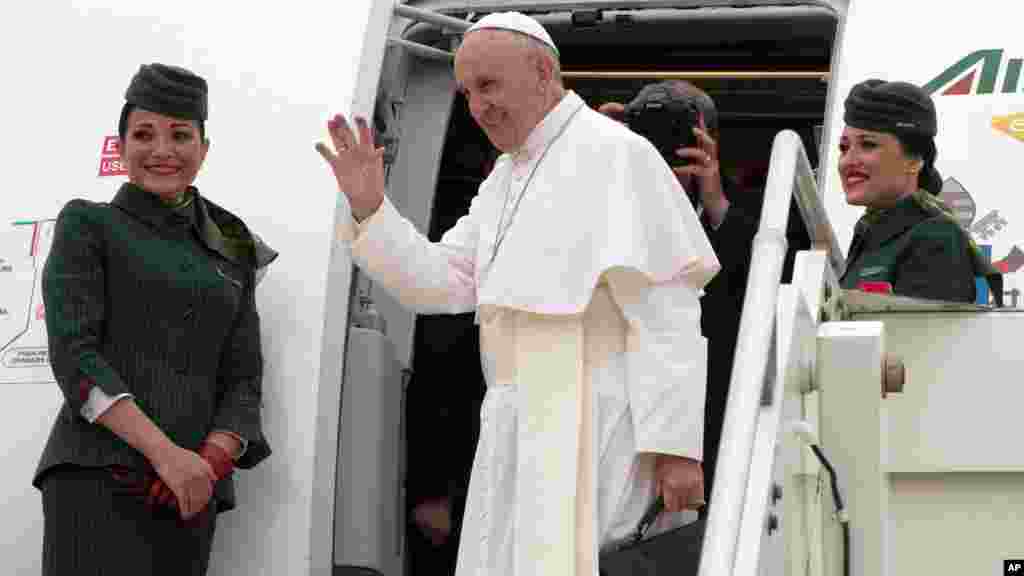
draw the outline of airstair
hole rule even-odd
[[[1024,393],[1013,377],[1024,369],[1024,357],[1011,351],[1015,336],[1024,332],[1024,316],[1015,310],[937,302],[840,290],[836,280],[844,265],[799,136],[784,130],[775,139],[759,232],[756,237],[727,407],[700,569],[701,576],[800,575],[1004,574],[1004,562],[1024,557],[1024,452],[1020,442],[1019,416]],[[789,204],[795,197],[812,239],[812,249],[798,254],[791,284],[780,284]]]

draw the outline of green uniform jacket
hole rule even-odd
[[[177,212],[163,204],[156,196],[131,184],[124,184],[110,204],[73,200],[66,204],[57,219],[50,254],[44,266],[42,284],[51,365],[64,398],[32,483],[39,487],[44,474],[57,465],[104,466],[117,464],[143,470],[149,465],[145,458],[105,427],[90,423],[80,414],[90,386],[97,386],[110,397],[129,392],[141,409],[174,443],[194,451],[213,429],[232,431],[248,441],[246,450],[236,465],[250,469],[271,453],[261,427],[262,363],[259,319],[254,300],[255,270],[277,255],[252,236],[239,219],[195,193],[191,211]],[[234,507],[234,488],[229,477],[217,484],[216,493],[220,511]]]
[[[849,249],[845,271],[840,281],[842,288],[856,289],[861,282],[889,282],[895,294],[909,297],[958,302],[974,302],[976,298],[976,277],[985,273],[976,271],[966,232],[954,221],[939,212],[922,206],[914,198],[909,197],[882,214],[879,220],[862,233],[855,233]]]

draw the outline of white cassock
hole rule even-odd
[[[720,265],[681,186],[651,143],[588,107],[570,91],[531,133],[520,152],[501,156],[464,217],[436,243],[431,243],[386,200],[374,215],[358,225],[350,218],[339,227],[339,239],[350,242],[355,263],[408,307],[420,313],[459,313],[477,310],[487,391],[481,411],[481,430],[470,483],[458,559],[457,576],[597,575],[598,548],[628,536],[655,497],[653,452],[701,459],[706,378],[706,343],[700,332],[699,295]],[[691,512],[665,516],[660,528],[683,523]],[[501,230],[508,230],[492,263],[491,257]]]

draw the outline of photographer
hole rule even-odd
[[[737,186],[722,176],[719,158],[719,130],[718,113],[711,97],[688,81],[671,80],[645,86],[628,105],[610,102],[600,106],[599,111],[626,124],[649,139],[668,161],[691,200],[722,267],[719,273],[705,288],[705,295],[701,298],[703,335],[709,340],[706,401],[705,408],[704,463],[705,486],[710,501],[734,354],[750,265],[753,238],[757,232],[764,195],[763,189],[744,190],[741,194]],[[788,248],[782,281],[790,281],[795,251],[809,249],[810,243],[794,201],[791,205],[787,234]]]

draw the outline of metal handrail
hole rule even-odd
[[[441,28],[463,33],[471,27],[472,23],[435,12],[430,10],[426,10],[402,4],[402,0],[396,0],[393,11],[394,15],[418,22],[432,24]],[[392,37],[387,39],[389,44],[399,46],[405,49],[410,53],[425,59],[451,62],[454,58],[454,53],[401,38]]]
[[[771,351],[777,299],[787,247],[786,233],[791,201],[795,197],[813,244],[827,249],[834,271],[842,264],[838,245],[817,190],[814,176],[799,136],[793,131],[785,130],[776,135],[771,152],[770,166],[758,233],[755,237],[740,325],[732,372],[712,494],[712,501],[700,565],[699,576],[725,576],[733,573],[757,424],[757,416]]]
[[[422,44],[398,38],[387,38],[388,44],[399,46],[406,49],[410,53],[423,58],[440,61],[450,62],[454,60],[454,55],[453,53]]]
[[[405,5],[396,0],[394,8],[394,14],[411,20],[433,24],[446,29],[450,29],[459,32],[464,32],[473,25],[470,22],[444,15],[430,10],[426,10]]]

